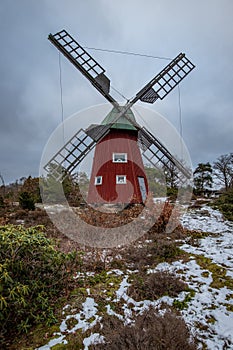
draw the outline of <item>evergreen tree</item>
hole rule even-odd
[[[164,167],[164,172],[165,174],[167,187],[171,189],[177,189],[177,183],[178,179],[177,174],[178,176],[178,171],[175,165],[171,162],[169,162],[167,167]]]
[[[194,172],[194,180],[195,190],[196,194],[200,195],[204,195],[210,191],[210,189],[212,186],[213,181],[212,174],[212,167],[210,163],[208,162],[206,163],[199,163]]]
[[[20,179],[23,184],[22,185],[21,191],[23,192],[27,192],[31,195],[34,200],[34,202],[41,202],[40,192],[39,183],[39,179],[38,177],[34,178],[33,179],[30,175],[28,178],[22,178]]]
[[[21,191],[19,195],[19,204],[22,209],[35,210],[35,202],[33,197],[30,193],[26,191]]]

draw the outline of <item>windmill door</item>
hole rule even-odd
[[[146,194],[147,194],[146,190],[146,186],[144,177],[138,177],[139,186],[141,194],[141,195],[143,202],[146,200]]]

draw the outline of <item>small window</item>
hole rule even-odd
[[[117,175],[116,178],[116,184],[126,184],[126,175]]]
[[[95,185],[101,185],[102,183],[102,176],[99,176],[95,177]]]
[[[127,153],[113,153],[113,162],[121,162],[126,163],[127,161]]]

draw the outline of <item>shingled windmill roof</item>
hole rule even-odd
[[[137,130],[134,126],[133,124],[136,123],[136,120],[134,115],[131,109],[128,109],[125,115],[122,116],[110,127],[116,129],[133,130]],[[119,111],[114,107],[108,114],[102,122],[101,124],[103,125],[107,125],[112,123],[119,113]],[[129,119],[129,120],[125,117],[127,116]],[[132,123],[129,121],[132,120]]]

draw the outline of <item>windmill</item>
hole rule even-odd
[[[87,203],[140,203],[144,202],[148,193],[148,185],[142,159],[142,155],[154,167],[162,166],[166,167],[175,166],[177,170],[176,176],[181,180],[191,178],[191,171],[179,160],[145,127],[138,124],[131,109],[136,102],[140,101],[152,104],[158,99],[164,99],[195,67],[182,52],[175,58],[131,99],[123,107],[110,95],[110,80],[106,75],[104,69],[65,29],[53,35],[49,34],[48,38],[55,46],[91,83],[114,107],[104,119],[100,125],[92,124],[86,129],[80,129],[73,136],[46,164],[44,168],[56,181],[63,181],[65,174],[73,174],[79,165],[95,146],[95,152],[93,160]],[[61,171],[65,166],[66,171]]]

